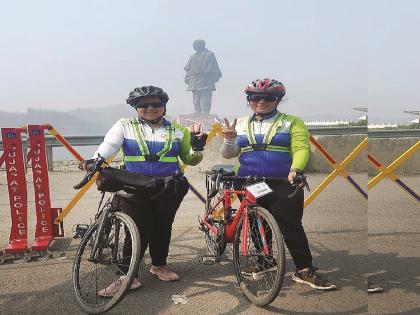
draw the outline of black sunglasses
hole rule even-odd
[[[136,108],[148,109],[147,108],[149,107],[156,108],[154,109],[159,108],[164,106],[164,103],[160,102],[152,102],[154,103],[149,103],[139,104],[141,103],[136,104]]]
[[[248,101],[253,102],[260,102],[261,100],[265,100],[267,102],[274,102],[278,100],[278,97],[274,95],[251,95],[247,97]]]

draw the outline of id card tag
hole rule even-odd
[[[264,182],[260,182],[247,186],[246,189],[256,198],[258,198],[263,196],[272,192],[272,189]]]

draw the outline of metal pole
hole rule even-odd
[[[47,162],[48,167],[48,171],[53,171],[53,147],[51,146],[46,146]]]

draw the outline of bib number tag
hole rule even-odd
[[[259,182],[261,183],[257,183],[247,186],[246,189],[256,198],[258,198],[263,196],[272,192],[272,189],[264,182]]]

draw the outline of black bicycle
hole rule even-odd
[[[121,301],[129,289],[136,275],[140,261],[140,236],[137,226],[131,217],[119,210],[114,194],[104,203],[105,191],[114,193],[121,190],[132,193],[139,189],[148,190],[151,194],[162,190],[165,184],[163,180],[137,174],[109,167],[102,167],[105,162],[105,158],[99,157],[94,162],[81,182],[73,187],[79,189],[88,183],[95,174],[99,172],[97,182],[98,190],[102,191],[102,196],[94,222],[86,231],[77,250],[73,266],[72,275],[73,286],[78,304],[83,311],[92,314],[107,312]],[[98,295],[99,291],[108,286],[116,280],[123,282],[121,288],[113,297],[103,297]]]

